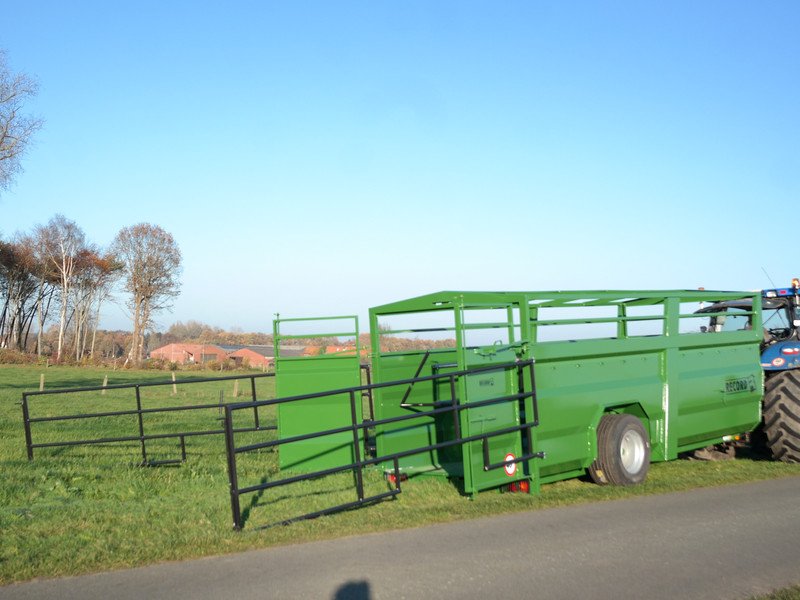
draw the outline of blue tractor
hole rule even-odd
[[[775,458],[784,462],[800,463],[800,279],[792,279],[792,287],[763,290],[761,299],[763,336],[761,347],[761,363],[765,377],[765,392],[762,404],[763,419],[761,427],[755,433],[756,438],[762,434],[767,447]],[[752,327],[752,304],[745,301],[734,301],[717,303],[701,309],[697,313],[716,313],[710,317],[708,332],[727,331]]]

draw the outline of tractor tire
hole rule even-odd
[[[789,463],[800,463],[800,371],[785,371],[769,377],[766,382],[763,404],[763,429],[767,439],[767,446],[776,460]]]
[[[600,485],[609,484],[623,486],[639,484],[645,480],[650,466],[650,446],[649,437],[641,421],[634,416],[626,414],[607,414],[602,417],[597,429],[597,457],[588,470],[589,475],[594,482]]]

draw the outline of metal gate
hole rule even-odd
[[[401,492],[402,473],[399,464],[402,459],[454,447],[465,448],[464,463],[471,483],[464,491],[470,493],[534,475],[531,470],[507,476],[506,470],[544,455],[532,450],[531,429],[539,424],[532,360],[499,362],[509,354],[500,351],[470,369],[427,376],[257,402],[255,406],[284,405],[332,396],[348,396],[351,409],[351,420],[349,424],[279,439],[236,446],[236,412],[253,408],[253,403],[231,404],[225,407],[226,442],[233,527],[241,530],[245,521],[241,505],[242,496],[349,471],[353,474],[355,496],[352,500],[311,512],[277,520],[261,527],[288,523],[361,506],[396,496]],[[242,454],[279,448],[284,445],[349,433],[353,461],[304,473],[271,476],[262,473],[258,483],[241,485],[238,458]],[[397,387],[401,392],[411,386],[427,383],[443,384],[437,387],[453,390],[452,397],[440,400],[417,412],[384,419],[362,421],[357,415],[356,406],[364,392]],[[363,441],[367,429],[378,431],[401,424],[411,427],[435,418],[448,416],[453,422],[453,437],[387,454],[366,455]],[[373,471],[388,470],[388,482],[382,491],[365,493],[364,474],[369,467]],[[496,376],[498,384],[485,386],[501,393],[472,391],[469,401],[458,390],[482,389],[482,381],[494,381]],[[527,402],[534,408],[527,419],[518,406]],[[491,419],[497,415],[489,428],[477,424]],[[510,448],[516,453],[512,459],[507,457]]]
[[[471,407],[477,404],[479,407],[461,411],[461,426],[464,437],[493,435],[466,444],[462,452],[465,493],[472,493],[506,484],[519,478],[518,464],[533,457],[528,450],[530,446],[530,428],[524,425],[524,397],[518,392],[525,387],[515,370],[485,370],[494,365],[512,364],[518,360],[520,345],[494,346],[465,350],[464,362],[467,366],[467,373],[462,379],[464,394],[464,406]]]

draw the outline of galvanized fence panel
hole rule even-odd
[[[252,424],[248,427],[240,429],[239,433],[272,430],[276,430],[276,425],[262,425],[258,407],[257,380],[274,377],[274,373],[255,374],[181,380],[173,380],[45,390],[22,393],[22,407],[27,457],[33,461],[35,449],[120,443],[139,442],[142,466],[152,466],[178,463],[186,460],[186,438],[225,434],[225,429],[213,425],[213,420],[207,419],[211,428],[180,429],[176,431],[148,433],[145,422],[145,416],[159,416],[185,412],[214,411],[221,413],[224,403],[220,394],[220,402],[214,403],[149,407],[145,405],[142,396],[142,389],[175,386],[182,387],[219,382],[249,380],[251,401],[244,403],[238,401],[236,405],[249,407],[252,414]],[[32,416],[36,399],[44,397],[73,397],[77,394],[103,394],[133,389],[133,396],[124,400],[130,403],[131,408],[62,414],[51,416]],[[79,439],[38,442],[34,441],[34,425],[57,422],[63,425],[71,423],[102,419],[111,420],[120,417],[133,417],[132,423],[127,424],[133,428],[129,435],[109,435]],[[181,459],[156,461],[148,457],[147,441],[178,439],[181,452]],[[115,402],[119,399],[111,399],[103,403]]]

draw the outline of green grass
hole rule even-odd
[[[793,587],[777,590],[769,594],[756,596],[749,599],[752,600],[800,600],[800,586],[793,586]]]
[[[419,477],[403,483],[403,493],[395,500],[310,521],[258,530],[257,526],[354,499],[351,476],[344,474],[241,497],[247,519],[244,532],[232,532],[223,436],[187,438],[187,461],[177,466],[146,468],[138,466],[142,459],[139,443],[38,449],[31,463],[26,458],[20,399],[22,391],[38,389],[41,367],[0,366],[0,532],[0,583],[74,574],[260,548],[274,545],[331,538],[505,513],[796,475],[800,475],[800,466],[757,460],[714,462],[678,461],[653,465],[646,484],[631,488],[600,487],[578,479],[544,486],[539,496],[485,492],[470,500],[460,495],[452,483],[438,477]],[[34,442],[91,438],[109,435],[137,435],[136,416],[34,424]],[[105,396],[86,394],[58,398],[45,396],[31,398],[31,417],[136,407],[132,392],[109,392]],[[51,367],[45,371],[47,388],[99,385],[108,374],[109,384],[166,379],[168,374],[149,371],[108,371],[97,369]],[[180,386],[177,397],[171,396],[172,388],[141,388],[144,407],[218,402],[221,390],[226,401],[232,400],[233,382]],[[175,427],[209,430],[221,427],[218,408],[146,417],[146,433],[174,431]],[[264,451],[240,456],[240,486],[256,483],[277,471],[276,454]],[[148,442],[148,458],[159,460],[180,458],[177,440]],[[366,477],[367,493],[389,489],[379,473],[371,472]],[[237,435],[237,445],[270,438],[272,432]],[[259,380],[259,398],[272,394],[272,379]],[[261,412],[262,423],[274,423],[274,413]],[[246,425],[252,414],[244,410],[237,425]],[[239,384],[246,397],[250,385],[243,381]],[[191,373],[192,377],[219,375],[211,373]]]

